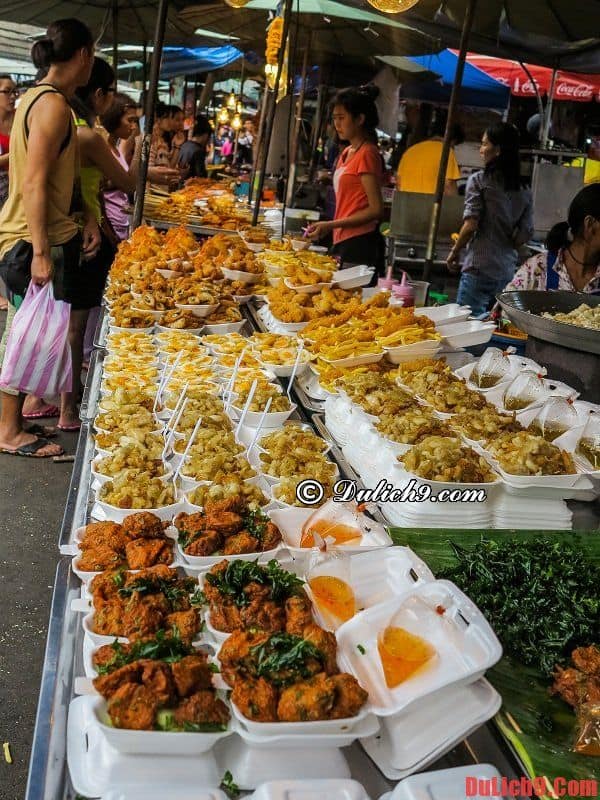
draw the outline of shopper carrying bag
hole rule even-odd
[[[53,285],[52,281],[42,286],[30,283],[24,300],[14,317],[6,348],[4,360],[0,374],[0,388],[9,388],[42,397],[55,395],[70,390],[72,380],[71,357],[69,341],[69,327],[70,305],[66,302],[55,299]]]

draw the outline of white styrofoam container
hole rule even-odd
[[[261,784],[247,800],[326,800],[366,800],[370,800],[361,784],[354,780],[334,779],[320,779],[308,780],[290,780],[272,781]]]
[[[437,325],[446,325],[466,320],[471,315],[472,309],[468,306],[462,306],[457,303],[449,303],[442,306],[431,306],[415,308],[415,316],[424,316],[428,318]]]
[[[440,325],[437,329],[442,336],[447,345],[454,348],[461,348],[484,344],[490,341],[496,326],[494,322],[482,322],[478,320],[471,320],[450,324]]]
[[[371,710],[379,716],[386,717],[404,712],[432,693],[448,686],[466,685],[480,679],[502,656],[502,648],[490,625],[472,601],[453,584],[447,581],[433,581],[417,586],[390,602],[372,607],[344,623],[336,632],[338,643],[338,662],[341,668],[352,673],[369,693]],[[393,689],[387,688],[378,650],[378,636],[391,622],[395,625],[423,638],[435,648],[436,654],[429,664]],[[446,610],[442,614],[437,612],[440,607]]]
[[[496,780],[500,784],[501,776],[496,767],[490,764],[475,763],[467,766],[423,773],[410,776],[397,785],[393,791],[383,796],[379,800],[450,800],[482,800],[491,794],[487,791],[483,794],[466,793],[466,779],[488,781]]]
[[[304,722],[257,722],[245,717],[232,700],[231,707],[236,720],[250,733],[263,737],[274,736],[278,737],[287,736],[306,736],[345,735],[352,731],[371,716],[368,707],[364,706],[356,716],[349,718],[324,720]]]

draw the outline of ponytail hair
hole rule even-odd
[[[546,237],[546,245],[549,251],[555,252],[560,249],[568,247],[571,242],[583,236],[586,217],[600,221],[600,183],[592,183],[582,188],[575,196],[571,202],[568,213],[568,219],[553,226]]]
[[[372,84],[360,87],[344,89],[338,92],[334,98],[332,106],[341,106],[355,119],[361,115],[365,116],[363,126],[366,134],[370,139],[375,141],[377,137],[376,130],[379,123],[379,115],[375,103],[380,91],[377,86]]]
[[[68,62],[82,48],[92,50],[94,46],[94,38],[89,28],[80,20],[72,18],[57,21],[50,24],[45,35],[33,44],[31,51],[31,57],[34,64],[39,70],[48,70],[52,64]]]

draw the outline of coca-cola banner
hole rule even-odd
[[[535,84],[541,96],[549,94],[552,78],[552,69],[528,64],[526,66],[531,78],[518,62],[505,59],[501,59],[475,54],[470,54],[466,57],[469,63],[510,88],[513,95],[523,97],[534,97],[536,93]],[[554,100],[570,100],[580,102],[600,101],[600,75],[571,73],[559,71],[555,85]]]

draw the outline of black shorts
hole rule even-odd
[[[333,246],[330,254],[341,257],[341,268],[357,265],[367,265],[376,267],[371,285],[376,285],[377,275],[383,275],[385,271],[385,242],[378,229],[372,232],[345,239]]]
[[[13,305],[19,304],[17,298],[24,298],[31,279],[31,265],[33,254],[33,248],[31,243],[21,239],[6,253],[0,262],[0,274],[6,285],[8,292],[8,298]],[[81,236],[77,234],[72,239],[61,245],[56,245],[51,248],[51,256],[54,270],[53,281],[54,295],[57,300],[67,300],[66,287],[72,280],[71,276],[77,272],[81,255]]]
[[[70,303],[73,310],[87,310],[100,305],[109,271],[115,256],[116,249],[101,231],[101,244],[98,253],[90,260],[79,259],[77,269],[65,271],[65,300]]]

